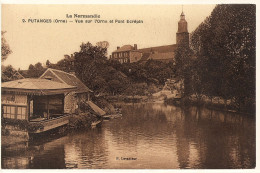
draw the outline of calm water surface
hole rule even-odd
[[[75,132],[70,133],[65,136],[53,139],[47,138],[42,140],[11,145],[2,146],[2,168],[126,168],[170,168],[174,169],[185,168],[251,168],[255,167],[255,120],[248,116],[205,109],[200,109],[193,107],[184,110],[178,107],[155,103],[136,103],[134,104],[122,104],[122,118],[104,121],[101,127],[85,131]],[[135,160],[121,160],[121,158],[137,159]]]

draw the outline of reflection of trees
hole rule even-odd
[[[106,145],[105,143],[102,129],[96,128],[91,130],[80,132],[76,132],[67,136],[53,139],[46,139],[38,141],[30,141],[29,145],[25,144],[21,146],[16,145],[12,148],[2,148],[2,154],[4,154],[4,159],[2,159],[2,168],[26,168],[49,169],[56,169],[69,167],[76,168],[105,168],[106,159],[106,150],[105,152]]]
[[[139,140],[145,140],[151,142],[156,139],[164,137],[162,131],[171,133],[171,131],[166,129],[170,128],[167,124],[167,120],[165,116],[165,112],[162,110],[156,110],[152,108],[152,104],[142,104],[138,103],[136,104],[128,105],[124,105],[122,109],[122,113],[123,115],[122,119],[118,119],[112,120],[108,130],[110,131],[118,144],[126,144],[130,147],[136,146]]]
[[[203,108],[192,107],[188,108],[181,108],[159,104],[134,104],[130,105],[123,105],[123,118],[111,121],[110,123],[109,130],[112,134],[115,142],[120,145],[128,145],[128,147],[135,147],[142,140],[153,143],[161,138],[162,146],[166,143],[173,147],[176,146],[176,153],[180,168],[251,168],[255,163],[255,131],[254,121],[243,115],[241,115],[219,111],[215,111]],[[172,140],[170,136],[174,134],[176,135],[176,140],[170,143],[167,139]]]
[[[60,169],[65,168],[64,155],[65,155],[64,150],[64,143],[69,139],[66,137],[60,137],[62,138],[55,139],[48,142],[43,143],[38,146],[39,150],[39,152],[34,154],[30,162],[29,167],[29,168],[44,169]]]
[[[51,139],[53,140],[48,139],[39,141],[30,141],[26,143],[21,143],[8,146],[4,147],[2,147],[2,167],[5,168],[46,168],[44,169],[49,168],[49,169],[54,168],[65,168],[64,157],[64,151],[62,143],[66,140],[66,137],[62,137],[62,138]]]
[[[18,158],[20,157],[12,157],[8,158],[2,158],[2,168],[7,169],[24,169],[28,168],[30,158],[28,157]]]
[[[255,163],[255,128],[253,125],[252,127],[253,121],[244,116],[219,111],[215,111],[193,107],[184,111],[185,117],[185,121],[174,124],[182,124],[176,126],[177,146],[177,152],[181,168],[186,167],[187,163],[189,145],[192,141],[197,144],[196,147],[199,153],[199,161],[200,165],[195,165],[195,167],[204,168],[252,168]]]
[[[96,128],[91,130],[83,132],[77,132],[69,135],[69,141],[65,146],[65,159],[66,165],[67,167],[88,168],[106,168],[107,159],[107,155],[106,148],[107,148],[104,135],[102,128]]]
[[[28,142],[18,142],[18,143],[7,145],[3,145],[2,143],[1,150],[1,164],[2,168],[6,169],[23,168],[28,168],[29,161],[30,155],[27,151],[28,146]],[[21,157],[21,156],[25,156],[26,157]]]

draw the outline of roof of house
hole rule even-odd
[[[20,73],[18,72],[20,71],[16,71],[12,76],[13,79],[24,79],[25,77]]]
[[[78,88],[75,86],[73,86],[62,83],[52,81],[44,79],[39,79],[25,78],[27,79],[23,79],[6,82],[2,83],[1,87],[3,92],[9,92],[22,93],[36,95],[44,95],[61,94],[67,92],[75,91]]]
[[[140,60],[138,61],[147,61],[150,55],[150,53],[143,53],[143,54]]]
[[[75,92],[79,93],[88,92],[92,92],[89,88],[82,83],[74,74],[68,73],[60,70],[48,68],[40,77],[42,79],[47,77],[47,78],[50,76],[45,76],[46,72],[49,71],[59,79],[59,81],[65,84],[75,86],[77,87],[77,91]]]
[[[134,50],[134,47],[130,45],[125,45],[120,48],[112,52],[122,52],[127,51]]]
[[[26,78],[28,77],[28,70],[20,70],[19,73]]]
[[[158,53],[150,54],[149,58],[147,59],[160,60],[164,60],[173,59],[175,54],[173,53],[175,52],[167,52],[165,53]]]
[[[178,45],[174,44],[172,45],[168,45],[162,46],[152,47],[140,49],[137,49],[136,51],[144,53],[156,52],[163,53],[170,52],[174,52],[176,50],[177,46]]]

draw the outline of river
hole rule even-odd
[[[114,168],[129,169],[127,168],[166,169],[175,169],[192,168],[196,169],[233,168],[254,168],[256,163],[255,126],[255,119],[249,116],[238,114],[193,107],[183,109],[179,107],[172,106],[159,103],[132,103],[130,104],[121,104],[123,116],[121,118],[104,121],[101,126],[88,130],[75,131],[59,137],[47,137],[39,141],[32,141],[10,145],[2,145],[2,168],[27,168],[31,169],[36,168],[81,168],[85,169]]]

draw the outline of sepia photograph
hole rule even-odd
[[[91,4],[15,4],[1,3],[1,169],[154,169],[256,169],[256,3],[233,4]]]

